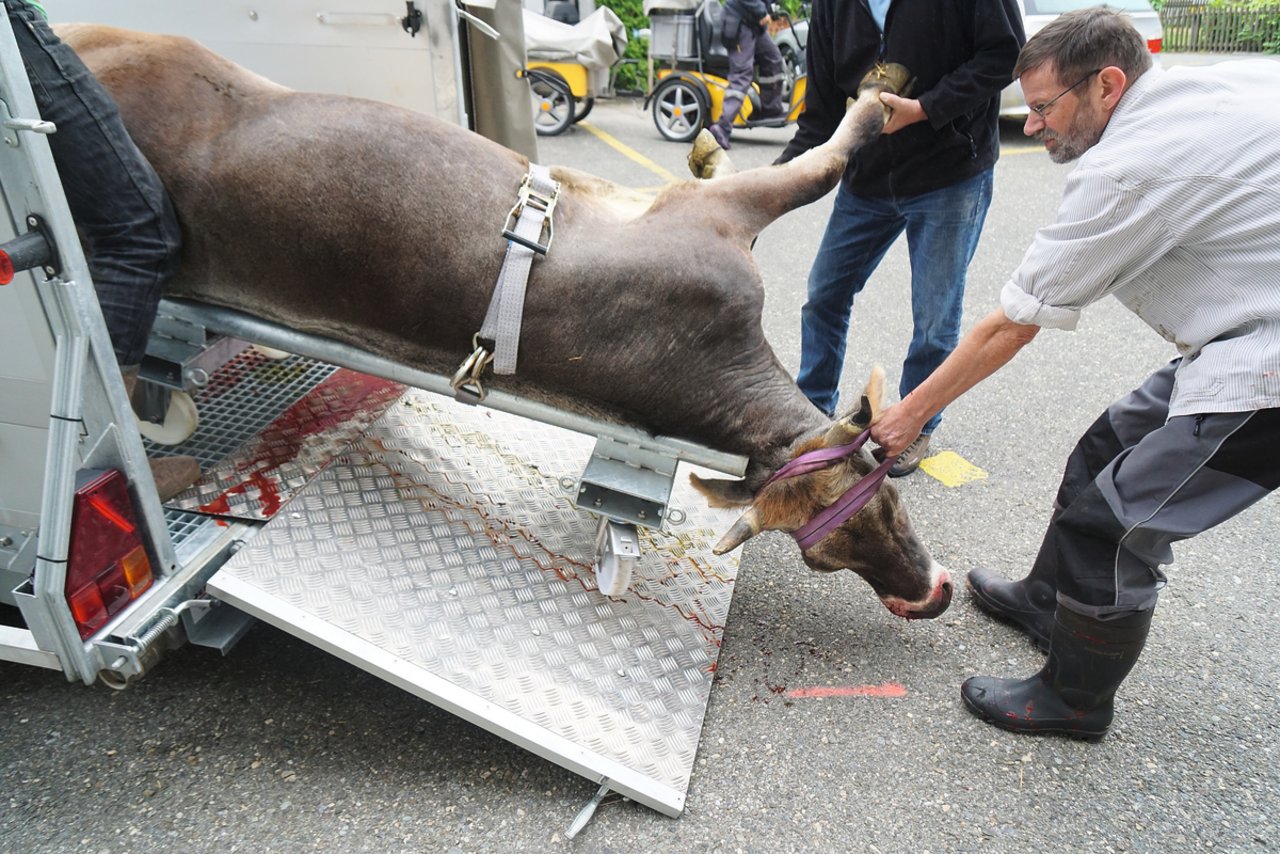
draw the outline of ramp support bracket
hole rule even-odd
[[[596,810],[604,798],[610,791],[610,782],[609,778],[603,778],[597,792],[580,811],[565,833],[566,838],[572,840],[586,825],[594,815]]]

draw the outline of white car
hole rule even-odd
[[[1108,0],[1103,4],[1126,14],[1141,34],[1146,38],[1148,47],[1154,55],[1162,50],[1163,29],[1159,16],[1147,0]],[[1077,9],[1098,5],[1098,0],[1019,0],[1026,35],[1028,39],[1060,14]],[[1004,118],[1025,118],[1029,112],[1019,83],[1015,81],[1002,92],[1000,114]]]

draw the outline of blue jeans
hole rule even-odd
[[[913,334],[902,369],[899,391],[903,398],[945,360],[958,344],[967,269],[975,251],[991,199],[993,171],[988,170],[969,179],[935,191],[904,199],[880,199],[858,196],[840,184],[832,213],[808,279],[808,299],[802,310],[801,365],[796,384],[817,407],[830,415],[835,413],[853,303],[896,238],[906,230],[911,268]],[[941,421],[941,411],[927,422],[922,432],[930,435]]]
[[[181,237],[178,222],[161,181],[127,133],[113,100],[70,48],[60,41],[37,11],[20,0],[3,0],[31,85],[41,118],[53,122],[58,130],[47,138],[73,218],[87,247],[88,265],[117,360],[124,366],[141,362],[164,285],[177,268]]]

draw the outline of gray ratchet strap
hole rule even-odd
[[[473,338],[474,349],[450,381],[457,399],[468,402],[477,402],[484,399],[486,392],[481,382],[482,375],[491,363],[495,374],[510,375],[515,373],[526,286],[535,254],[545,256],[550,248],[553,236],[553,214],[560,188],[559,182],[552,180],[549,168],[530,162],[529,171],[524,177],[518,191],[517,199],[504,224],[502,235],[509,243],[482,327]]]

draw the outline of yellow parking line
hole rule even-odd
[[[923,460],[919,468],[948,487],[957,487],[974,481],[986,479],[989,475],[984,470],[970,463],[954,451],[944,451]]]
[[[677,182],[682,180],[663,167],[655,163],[609,134],[589,123],[584,121],[579,123],[578,126],[585,129],[608,145],[635,162],[651,171],[667,182]]]
[[[1031,145],[1012,147],[1002,146],[1001,151],[1001,155],[1019,155],[1039,153],[1046,153],[1042,145],[1037,144]]]

